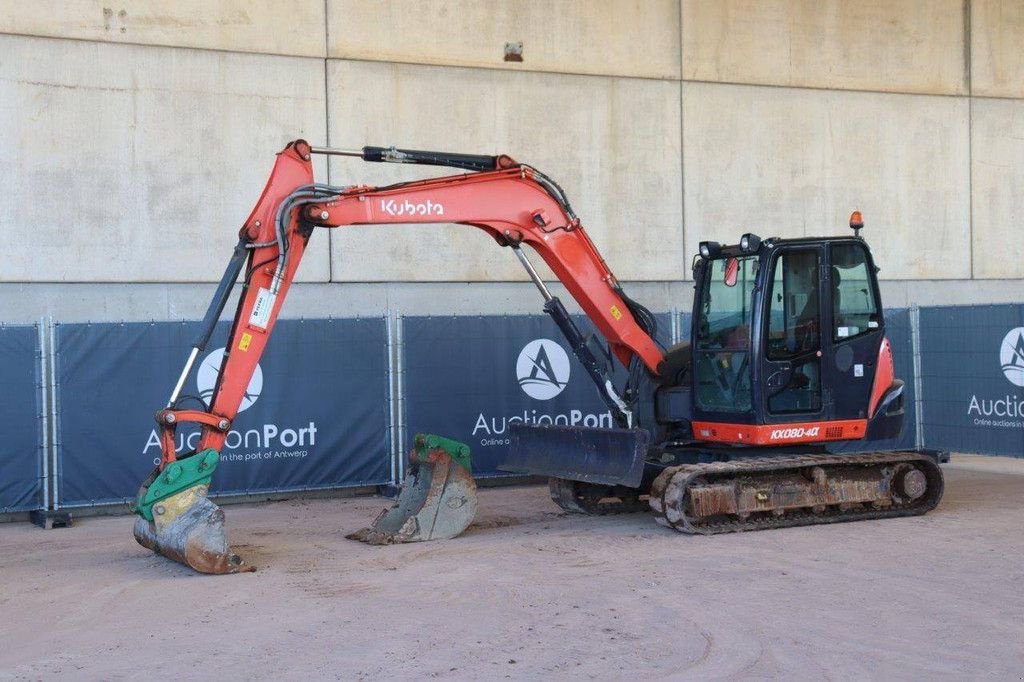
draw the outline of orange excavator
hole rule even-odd
[[[245,390],[269,339],[308,242],[316,229],[360,225],[454,223],[481,229],[517,257],[544,299],[544,310],[553,318],[615,419],[615,427],[510,425],[511,453],[503,470],[548,477],[552,499],[567,512],[598,514],[650,509],[659,523],[684,533],[705,534],[923,514],[938,505],[944,485],[935,452],[900,451],[829,454],[829,442],[886,440],[899,436],[904,414],[904,385],[895,374],[873,259],[862,236],[860,213],[851,216],[852,236],[766,240],[748,232],[734,246],[702,241],[692,264],[695,287],[691,340],[665,349],[655,339],[655,316],[627,295],[588,236],[560,186],[538,170],[511,158],[376,147],[348,150],[316,147],[297,139],[280,152],[264,192],[241,229],[237,246],[209,307],[199,336],[165,408],[155,414],[161,432],[162,461],[142,485],[137,501],[136,539],[151,549],[208,574],[250,570],[227,546],[223,511],[207,499],[208,486]],[[438,436],[421,436],[411,454],[410,476],[396,505],[357,538],[381,543],[452,537],[469,525],[477,504],[466,447]],[[314,182],[311,158],[317,154],[357,157],[364,161],[445,166],[463,170],[463,174],[381,186],[331,186]],[[224,360],[207,410],[180,409],[180,392],[241,274],[242,287]],[[583,334],[531,263],[523,246],[537,253],[592,321],[608,347]],[[197,449],[177,454],[174,430],[185,421],[201,427]],[[609,361],[628,369],[626,383],[616,387]]]

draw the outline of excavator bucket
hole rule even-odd
[[[210,481],[219,457],[215,450],[210,449],[173,462],[164,467],[155,469],[142,485],[135,505],[138,516],[134,528],[134,536],[142,546],[202,573],[219,574],[253,571],[254,567],[246,565],[228,546],[224,530],[225,516],[223,511],[207,497]]]
[[[392,507],[381,512],[371,526],[350,534],[347,538],[377,545],[403,543],[454,538],[463,532],[474,519],[478,504],[475,481],[472,477],[469,447],[461,443],[437,436],[420,434],[414,438],[414,447],[409,456],[410,465],[396,502]]]

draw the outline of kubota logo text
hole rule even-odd
[[[225,348],[223,347],[211,352],[203,361],[197,371],[196,381],[200,398],[210,407],[216,382],[224,358]],[[252,406],[259,397],[263,387],[263,376],[261,367],[257,364],[238,409],[239,413]]]
[[[570,364],[568,356],[562,346],[551,340],[542,338],[530,342],[522,350],[517,358],[516,371],[519,385],[528,396],[538,400],[548,400],[560,394],[568,383],[570,375]]]
[[[445,213],[443,205],[429,200],[415,203],[408,200],[398,202],[393,199],[380,199],[380,209],[386,214],[393,216],[443,216]]]
[[[1000,349],[1000,359],[1002,371],[1009,382],[1019,387],[1024,387],[1024,327],[1017,327],[1008,332],[1002,341]]]
[[[770,435],[770,440],[785,439],[789,439],[805,437],[816,437],[819,433],[820,427],[805,428],[801,427],[799,428],[773,429]]]

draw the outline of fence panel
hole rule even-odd
[[[484,317],[407,317],[402,320],[403,335],[404,397],[407,433],[429,432],[459,440],[470,445],[475,476],[489,477],[507,475],[496,468],[508,454],[507,425],[516,421],[541,424],[551,423],[590,426],[613,426],[611,413],[601,400],[591,380],[572,353],[554,322],[546,316],[492,316]],[[671,317],[666,314],[658,314],[659,340],[667,346],[671,332]],[[616,361],[608,363],[615,368],[616,385],[621,388],[627,374]],[[585,333],[592,328],[586,318],[575,319]]]
[[[384,319],[280,320],[249,388],[225,445],[210,493],[233,494],[382,484],[390,480],[388,345]],[[122,502],[135,496],[138,486],[159,459],[160,449],[153,413],[164,405],[200,326],[195,322],[60,324],[55,329],[58,501],[62,507]],[[215,341],[201,357],[183,392],[195,396],[180,407],[199,407],[210,397],[223,350]],[[182,426],[178,435],[178,452],[194,448],[198,431]],[[214,339],[226,339],[228,322],[221,322]]]
[[[36,325],[0,326],[0,435],[0,514],[41,508],[42,502],[43,458],[42,397],[41,393],[42,377],[40,361],[39,330]]]
[[[1024,307],[1017,305],[990,305],[986,306],[954,306],[921,308],[920,318],[924,440],[927,447],[962,452],[1024,457]]]

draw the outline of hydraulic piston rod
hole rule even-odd
[[[231,258],[220,281],[202,322],[200,334],[192,346],[192,350],[172,392],[166,407],[171,409],[176,402],[198,356],[205,348],[230,295],[239,274],[248,256],[247,241],[243,236],[235,247]]]
[[[370,162],[378,162],[446,166],[473,171],[485,171],[510,168],[516,165],[510,157],[452,153],[448,152],[401,149],[390,147],[365,146],[360,150],[350,150],[326,147],[310,146],[310,152],[314,154],[354,157]]]
[[[607,370],[606,365],[599,360],[590,347],[586,338],[574,322],[560,299],[552,294],[520,246],[512,245],[512,249],[545,300],[544,311],[551,316],[565,337],[574,353],[598,388],[603,400],[618,420],[628,428],[632,428],[632,413],[625,402],[615,389]]]

